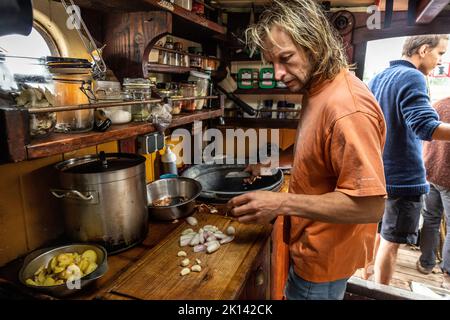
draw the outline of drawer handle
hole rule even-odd
[[[265,281],[265,278],[263,270],[260,266],[256,272],[257,273],[255,278],[255,282],[256,286],[260,286],[264,285]]]

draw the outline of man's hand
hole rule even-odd
[[[256,192],[247,193],[236,197],[230,200],[227,205],[231,209],[231,214],[236,217],[239,222],[246,223],[269,223],[275,219],[281,212],[281,204],[283,203],[285,194],[266,191],[258,191]]]

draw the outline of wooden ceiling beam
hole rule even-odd
[[[418,5],[416,23],[419,24],[427,24],[431,22],[450,2],[450,0],[421,0]]]

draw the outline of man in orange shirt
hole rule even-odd
[[[318,5],[313,0],[275,0],[261,16],[259,22],[248,29],[247,34],[250,46],[261,49],[265,59],[274,65],[276,80],[284,82],[292,92],[303,94],[302,112],[297,133],[294,160],[289,193],[253,192],[231,199],[228,205],[233,208],[231,212],[242,223],[268,223],[281,214],[290,219],[290,239],[289,244],[291,265],[285,291],[286,299],[343,299],[348,278],[359,268],[364,267],[373,257],[373,247],[377,226],[383,213],[386,193],[382,159],[382,154],[385,138],[385,124],[381,109],[367,87],[349,71],[341,41],[336,35]],[[261,166],[255,165],[248,168],[255,175],[259,175]]]

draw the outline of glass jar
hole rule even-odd
[[[172,66],[175,66],[176,64],[175,57],[175,53],[173,52],[168,52],[168,64]]]
[[[47,112],[45,113],[29,114],[29,123],[30,137],[34,138],[45,137],[54,131],[55,126],[57,120],[55,112]]]
[[[191,98],[195,97],[196,92],[196,85],[192,83],[182,83],[180,86],[180,90],[183,97],[184,98]],[[195,111],[196,106],[195,101],[194,99],[191,99],[187,100],[183,100],[182,109],[189,112]]]
[[[174,49],[173,38],[171,36],[167,36],[166,39],[165,45],[164,46],[165,48],[173,50]]]
[[[17,86],[14,80],[14,78],[7,65],[6,59],[5,55],[4,55],[0,53],[0,90],[4,91],[5,92],[9,92],[13,90],[17,90]]]
[[[45,64],[45,60],[37,58],[29,58],[0,55],[0,90],[3,94],[0,98],[1,103],[15,105],[19,108],[31,108],[35,109],[44,108],[55,106],[54,87],[52,79]],[[29,133],[31,138],[37,138],[46,136],[55,130],[56,118],[56,112],[46,112],[44,113],[29,113]]]
[[[174,54],[174,66],[181,66],[181,53],[177,52],[175,53]]]
[[[196,90],[195,95],[196,97],[203,96],[207,96],[208,94],[209,82],[210,76],[211,75],[196,71],[191,71],[188,80],[196,85]],[[206,103],[206,100],[204,100],[198,99],[200,100],[195,100],[196,110],[201,110]]]
[[[159,64],[163,64],[165,65],[169,64],[169,59],[168,52],[164,50],[159,50],[158,62]]]
[[[53,74],[53,79],[55,87],[56,103],[57,106],[61,106],[87,104],[89,103],[87,92],[93,92],[91,87],[92,77],[90,73],[78,74],[72,74],[68,69],[66,74]],[[85,132],[92,130],[94,125],[94,109],[88,109],[86,110],[81,110],[58,112],[57,115],[56,132],[70,133]]]
[[[178,51],[182,51],[183,49],[183,44],[180,42],[175,42],[174,45],[174,50]]]
[[[179,5],[180,6],[189,11],[193,10],[192,9],[192,0],[175,0],[175,4]]]
[[[183,64],[181,64],[185,67],[190,67],[190,56],[185,52],[183,52],[182,58]]]
[[[141,100],[147,100],[151,99],[151,84],[150,80],[141,78],[125,78],[123,84],[124,92],[127,97],[127,99],[136,101]],[[150,111],[151,107],[149,103],[143,103],[141,104],[131,105],[132,120],[136,122],[145,121],[149,120],[150,116]]]
[[[203,66],[203,60],[201,56],[193,55],[191,55],[190,58],[190,67],[202,68]]]
[[[180,114],[183,108],[183,101],[181,100],[176,100],[177,99],[183,98],[183,96],[173,96],[170,98],[175,99],[173,100],[172,101],[172,114]]]
[[[161,89],[157,91],[158,95],[162,98],[169,98],[171,95],[171,90],[165,89]]]

